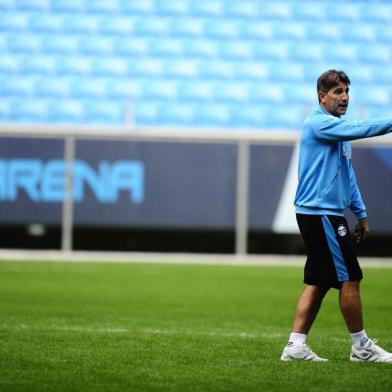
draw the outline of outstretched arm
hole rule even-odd
[[[320,116],[320,120],[314,127],[315,132],[320,139],[328,142],[341,141],[347,141],[367,138],[377,136],[384,135],[392,132],[392,119],[378,119],[359,121],[346,120],[328,115]]]

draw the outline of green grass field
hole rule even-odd
[[[297,297],[302,289],[302,269],[297,267],[269,267],[190,265],[22,262],[2,261],[0,267],[0,391],[236,391],[392,391],[392,364],[351,363],[348,358],[351,344],[337,306],[337,291],[330,291],[309,338],[309,344],[317,353],[330,359],[329,363],[285,362],[279,360],[282,349],[287,342]],[[378,338],[381,346],[392,349],[392,310],[391,293],[392,269],[366,269],[362,290],[368,334]]]

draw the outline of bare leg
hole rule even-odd
[[[364,329],[362,311],[362,307],[360,295],[359,282],[355,281],[348,281],[342,283],[340,290],[339,297],[339,301],[340,307],[348,329],[350,333],[356,333]]]
[[[305,288],[298,302],[292,332],[295,332],[304,334],[308,334],[309,331],[317,315],[321,305],[323,299],[328,290],[327,289],[312,285],[305,286]]]

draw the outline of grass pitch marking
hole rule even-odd
[[[185,336],[202,336],[222,338],[234,338],[257,339],[263,339],[274,340],[281,339],[287,335],[282,333],[272,333],[262,332],[258,333],[244,332],[218,331],[209,331],[203,332],[186,329],[164,329],[154,328],[134,329],[119,327],[82,326],[78,325],[59,325],[35,326],[24,324],[15,325],[1,324],[0,328],[8,330],[26,330],[49,331],[79,332],[86,333],[121,334],[142,334],[157,335],[176,336],[180,335]]]

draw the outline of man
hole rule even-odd
[[[344,213],[348,207],[357,216],[356,237],[357,242],[367,237],[369,231],[366,210],[357,185],[351,162],[351,149],[349,141],[386,134],[392,131],[392,120],[382,119],[362,121],[350,121],[339,118],[346,113],[349,101],[349,78],[343,71],[329,70],[322,74],[317,81],[319,107],[312,112],[304,124],[300,142],[299,171],[299,180],[295,200],[298,225],[306,247],[307,257],[304,272],[304,282],[306,286],[298,302],[292,331],[288,344],[284,349],[280,360],[285,361],[296,360],[327,361],[314,353],[306,343],[307,336],[325,295],[331,287],[339,290],[339,305],[352,340],[351,361],[392,362],[392,354],[384,350],[368,337],[364,329],[359,286],[362,275],[353,247]]]

